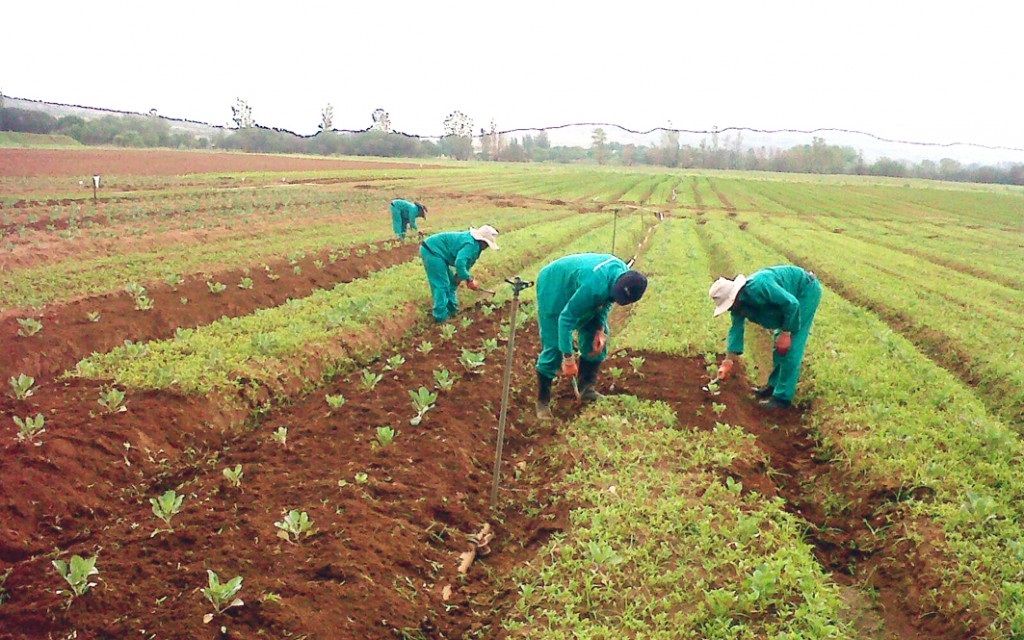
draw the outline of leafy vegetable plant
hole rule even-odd
[[[240,575],[222,584],[219,577],[213,570],[207,570],[208,574],[208,587],[201,590],[203,594],[213,605],[216,614],[222,613],[229,608],[243,605],[244,603],[241,599],[236,597],[242,586],[243,579]],[[215,614],[205,614],[203,623],[209,623],[213,618]]]
[[[17,332],[19,336],[26,337],[32,336],[41,331],[43,326],[41,322],[34,318],[18,318],[17,321],[21,327]]]
[[[222,472],[225,478],[230,482],[233,487],[240,487],[242,478],[244,474],[240,463],[233,468],[229,467],[224,468]]]
[[[408,391],[411,398],[414,409],[417,411],[417,415],[410,419],[410,424],[414,426],[419,425],[427,412],[434,407],[437,399],[437,393],[433,392],[422,386],[416,391]]]
[[[24,419],[16,416],[12,419],[20,429],[16,436],[19,442],[31,442],[37,446],[39,446],[43,443],[35,440],[38,436],[45,432],[44,425],[45,419],[44,414],[40,413],[33,417],[26,416]]]
[[[100,391],[100,397],[97,402],[106,409],[108,413],[115,413],[127,411],[127,407],[124,405],[126,393],[115,387],[110,388]]]
[[[12,388],[15,399],[24,399],[34,394],[33,384],[34,386],[34,378],[20,373],[17,378],[12,376],[9,380],[9,383]]]
[[[485,359],[485,354],[472,352],[464,348],[460,357],[459,361],[465,368],[468,372],[475,373],[479,373],[476,370],[483,366]]]
[[[98,557],[84,558],[74,554],[69,563],[59,559],[52,561],[53,566],[71,587],[70,591],[57,591],[58,595],[66,593],[72,599],[88,592],[96,583],[89,581],[90,576],[99,575],[99,570],[95,566]]]
[[[393,443],[395,436],[396,438],[397,432],[392,427],[388,426],[377,427],[376,434],[377,442],[382,446],[388,446]]]
[[[184,495],[179,495],[173,490],[168,490],[158,498],[150,498],[153,513],[166,524],[169,530],[173,531],[171,521],[175,515],[179,513],[184,497]]]
[[[345,399],[343,394],[338,394],[334,395],[326,394],[325,399],[331,411],[334,411],[341,408],[345,403]]]
[[[446,369],[440,369],[433,372],[435,380],[439,389],[446,392],[451,390],[458,379],[458,376],[452,375],[450,371]]]
[[[376,374],[367,369],[363,369],[362,372],[361,384],[365,390],[373,390],[377,383],[381,381],[383,376],[380,374]]]
[[[300,538],[312,535],[315,531],[313,528],[313,522],[305,511],[291,510],[285,515],[281,521],[275,522],[275,526],[279,529],[277,536],[290,542],[297,542]]]

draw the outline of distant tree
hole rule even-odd
[[[606,164],[608,160],[607,139],[607,135],[603,128],[598,127],[593,130],[592,135],[592,152],[598,164],[602,165]]]
[[[381,108],[373,110],[372,117],[373,123],[372,130],[381,131],[386,133],[391,131],[390,117],[387,111]]]
[[[636,161],[637,149],[635,144],[627,144],[623,146],[621,157],[623,165],[628,166],[632,166]]]
[[[333,130],[333,107],[331,103],[328,103],[323,109],[321,113],[321,122],[319,126],[319,131],[324,132],[328,132]]]
[[[1,89],[0,91],[0,131],[5,130],[4,125],[4,95]]]
[[[492,119],[490,123],[490,131],[486,131],[481,127],[481,155],[484,160],[497,160],[501,152],[503,140],[499,132],[495,121]]]
[[[52,133],[56,127],[57,119],[42,111],[11,108],[2,108],[2,114],[3,130],[28,133],[47,134]]]
[[[236,103],[232,108],[232,119],[237,129],[245,129],[252,128],[255,124],[253,118],[251,108],[247,101],[237,97]]]
[[[472,144],[473,122],[467,115],[460,111],[454,111],[447,116],[443,122],[444,135],[439,143],[440,152],[460,160],[466,160],[472,157]]]

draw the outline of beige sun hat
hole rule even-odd
[[[733,281],[723,277],[718,278],[711,286],[709,290],[709,295],[715,304],[714,317],[721,315],[730,309],[734,303],[739,292],[748,279],[742,274],[738,274]]]
[[[481,228],[475,228],[471,227],[469,232],[474,239],[486,242],[491,249],[495,250],[499,250],[499,247],[496,241],[496,239],[499,233],[493,226],[487,225],[483,225]]]

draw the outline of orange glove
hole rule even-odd
[[[472,278],[466,282],[466,286],[470,289],[475,291],[480,289],[480,283],[476,279]]]
[[[716,377],[723,381],[728,379],[732,374],[734,366],[734,361],[730,358],[725,358],[719,366]]]
[[[779,355],[784,356],[788,353],[791,347],[792,340],[790,332],[784,331],[777,336],[775,343],[775,348]]]
[[[568,377],[578,376],[579,370],[579,366],[575,356],[570,355],[568,356],[563,356],[561,371],[562,374]]]
[[[607,336],[602,329],[595,333],[592,344],[592,350],[590,354],[591,357],[596,357],[604,351],[607,341]]]

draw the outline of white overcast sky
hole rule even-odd
[[[887,138],[937,143],[964,142],[1024,149],[1024,4],[1012,0],[961,2],[901,0],[847,2],[738,0],[512,1],[461,0],[448,2],[363,0],[267,2],[59,0],[9,3],[4,7],[0,61],[0,91],[13,97],[138,112],[155,108],[162,115],[223,125],[229,123],[236,98],[246,99],[258,124],[314,134],[324,105],[333,104],[336,129],[366,129],[376,108],[388,110],[394,130],[426,136],[441,135],[443,118],[456,109],[468,115],[478,130],[494,121],[500,130],[589,122],[611,123],[639,131],[662,126],[699,130],[737,126],[759,129],[849,128]],[[1024,151],[1003,151],[1000,158],[1024,162]]]

